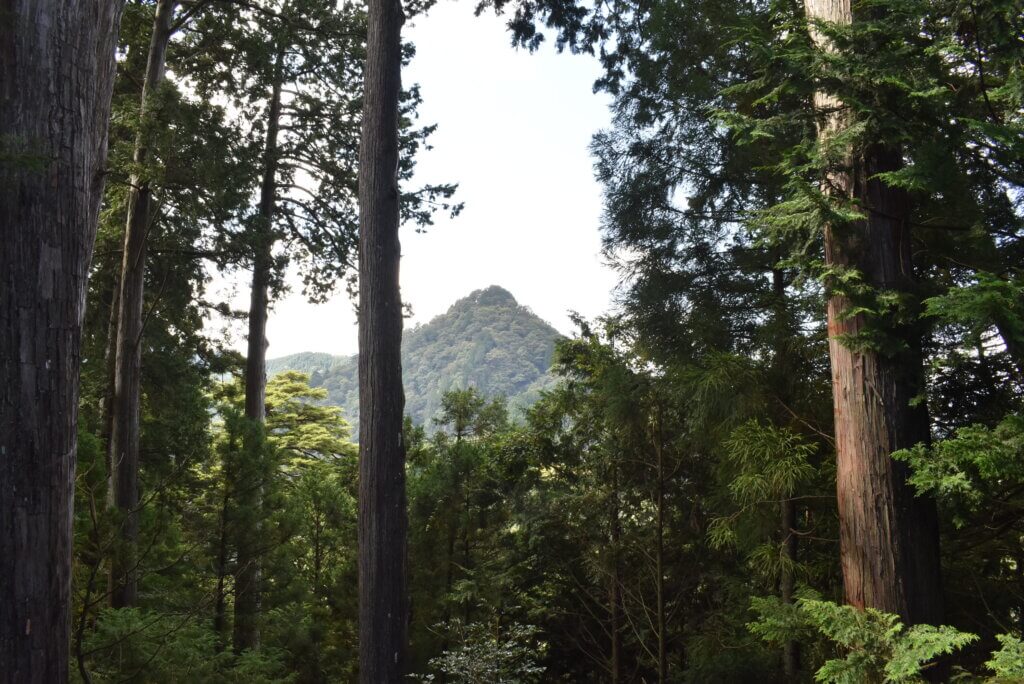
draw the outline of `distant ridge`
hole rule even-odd
[[[506,396],[513,411],[534,403],[541,389],[554,385],[549,372],[558,332],[528,308],[520,305],[511,293],[495,285],[471,293],[454,303],[446,312],[427,323],[405,331],[403,336],[402,359],[406,398],[406,412],[417,423],[428,427],[439,411],[442,394],[453,388],[475,387],[487,396]],[[357,356],[335,356],[325,353],[303,352],[267,361],[268,376],[290,369],[310,373],[312,385],[327,388],[329,402],[342,407],[348,420],[355,425],[358,419]]]

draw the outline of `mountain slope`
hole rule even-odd
[[[404,333],[402,351],[407,413],[419,424],[426,424],[438,414],[442,394],[453,388],[475,387],[487,396],[506,395],[513,410],[533,403],[540,390],[553,383],[548,373],[558,332],[527,308],[519,305],[511,293],[496,285],[474,292],[452,305],[446,313]],[[341,357],[318,353],[305,352],[267,361],[269,376],[285,370],[297,370],[311,374],[313,384],[327,388],[330,402],[344,408],[346,417],[355,425],[358,411],[358,386],[356,356]]]

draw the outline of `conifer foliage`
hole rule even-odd
[[[1024,679],[1024,51],[1019,0],[622,0],[488,0],[475,9],[505,14],[514,45],[533,50],[553,31],[557,47],[596,55],[614,118],[590,146],[604,195],[603,256],[620,270],[619,306],[561,336],[498,286],[476,291],[431,323],[403,335],[399,229],[461,210],[452,183],[410,184],[433,126],[418,124],[419,90],[401,79],[414,47],[402,41],[403,21],[429,9],[431,2],[302,0],[2,0],[0,12],[0,682],[659,682],[1015,682]],[[358,302],[360,356],[348,360],[305,354],[268,366],[267,320],[291,283],[316,302],[343,288]],[[237,312],[210,286],[213,279],[243,282],[250,304]],[[246,326],[244,354],[218,326]]]

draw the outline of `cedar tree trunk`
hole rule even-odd
[[[265,420],[267,325],[274,232],[273,224],[276,205],[277,175],[279,160],[278,138],[281,114],[283,51],[278,51],[276,58],[265,143],[259,211],[257,216],[253,274],[250,305],[245,376],[245,416],[247,424],[243,438],[244,464],[237,472],[239,481],[234,488],[239,509],[246,511],[235,523],[237,563],[235,590],[233,644],[235,652],[258,648],[260,644],[259,618],[261,610],[261,530],[264,468],[260,464],[265,457],[263,427]],[[240,523],[247,520],[252,522],[251,527]]]
[[[130,178],[119,294],[110,441],[110,460],[113,479],[113,500],[121,519],[119,543],[113,555],[111,570],[111,606],[117,608],[135,605],[137,596],[137,540],[138,536],[140,407],[141,383],[141,340],[142,332],[146,243],[151,221],[151,191],[148,180],[137,171]],[[145,131],[152,96],[164,78],[166,55],[176,0],[159,0],[156,7],[143,87],[140,114],[142,129],[138,132],[133,153],[134,164],[140,168],[147,163],[148,153]]]
[[[408,613],[406,566],[407,519],[404,466],[403,419],[404,401],[400,356],[402,313],[399,285],[400,242],[399,237],[398,138],[401,58],[401,27],[404,19],[400,0],[370,0],[368,4],[368,38],[358,184],[360,212],[359,258],[359,382],[360,398],[359,429],[359,645],[360,681],[365,684],[398,683],[404,677]]]
[[[0,579],[0,682],[59,684],[68,680],[69,625],[72,529],[81,331],[87,282],[104,179],[108,120],[115,67],[114,52],[121,8],[118,0],[0,0]]]
[[[926,407],[912,404],[924,385],[920,341],[912,329],[889,329],[884,332],[905,342],[903,351],[885,352],[872,348],[859,349],[849,345],[849,338],[863,332],[868,322],[864,315],[846,315],[852,302],[842,294],[831,292],[828,301],[828,321],[837,450],[837,491],[840,522],[841,561],[847,603],[859,607],[871,607],[900,615],[907,623],[937,623],[942,615],[937,516],[933,500],[916,497],[906,481],[906,467],[890,458],[893,452],[929,439]],[[825,253],[828,266],[859,270],[867,285],[879,290],[908,292],[914,287],[907,199],[904,193],[883,183],[875,174],[898,169],[903,162],[898,150],[877,145],[850,158],[827,177],[829,192],[860,201],[865,218],[847,224],[825,226]],[[831,94],[817,93],[814,106],[822,113],[818,137],[832,137],[850,122],[841,102]],[[808,18],[850,24],[854,19],[849,0],[804,0]],[[832,49],[824,37],[814,30],[813,37],[823,49]]]

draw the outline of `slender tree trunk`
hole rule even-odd
[[[226,476],[219,520],[219,531],[217,565],[217,580],[215,594],[215,609],[213,626],[216,637],[216,645],[218,652],[222,652],[226,646],[227,639],[226,610],[226,590],[225,585],[227,573],[228,551],[228,525],[229,503],[230,499],[228,485],[231,479]]]
[[[113,427],[113,411],[115,388],[117,331],[120,296],[120,276],[118,272],[113,274],[114,281],[112,290],[107,329],[107,337],[104,353],[104,372],[105,384],[102,411],[101,440],[105,456],[106,478],[107,483],[106,494],[106,500],[107,508],[114,508],[114,493],[115,489],[113,464],[111,456],[111,443]]]
[[[464,500],[463,521],[463,561],[462,565],[463,571],[463,576],[468,576],[470,571],[471,561],[470,526],[471,521],[470,500],[470,495],[468,489],[468,482],[463,482],[466,489]],[[468,597],[464,603],[463,619],[465,624],[469,624],[471,620],[471,616],[472,602]],[[465,476],[468,481],[468,473]]]
[[[780,580],[780,596],[783,604],[793,605],[795,597],[795,580],[794,567],[797,562],[798,542],[798,537],[796,533],[797,519],[796,503],[789,497],[780,503],[781,521],[781,528],[783,536],[783,550],[785,557]],[[799,643],[794,640],[787,640],[783,646],[783,668],[787,681],[795,681],[799,674]]]
[[[114,50],[122,3],[115,0],[1,0],[0,21],[0,579],[0,682],[60,684],[67,681],[69,660],[71,549],[81,330],[86,289],[104,177],[108,123],[115,64]]]
[[[401,27],[404,19],[400,0],[370,0],[368,4],[368,29],[359,174],[360,233],[359,240],[359,366],[360,405],[359,560],[359,625],[360,681],[366,684],[400,683],[405,673],[408,609],[406,567],[407,520],[404,465],[403,420],[404,401],[400,355],[402,315],[399,281],[398,107],[401,87]]]
[[[872,607],[901,615],[908,623],[937,622],[942,615],[937,519],[934,501],[916,497],[906,482],[906,466],[891,460],[890,453],[928,439],[927,409],[911,404],[924,385],[919,341],[910,330],[888,330],[905,340],[907,351],[888,354],[874,349],[855,350],[842,341],[861,332],[869,321],[862,315],[846,316],[852,301],[833,291],[828,299],[828,321],[837,449],[837,491],[840,522],[841,561],[847,602],[858,607]],[[907,201],[903,193],[877,179],[876,174],[901,167],[899,151],[876,146],[829,175],[829,191],[862,201],[866,213],[863,221],[825,226],[825,255],[829,266],[858,269],[867,284],[880,290],[908,291],[914,282]],[[828,93],[817,93],[814,105],[824,113],[818,134],[822,139],[833,136],[849,123],[839,101]],[[809,18],[841,23],[853,22],[850,0],[804,0]],[[817,30],[813,36],[822,48],[832,49]]]
[[[665,684],[667,676],[666,619],[664,581],[664,522],[665,502],[664,489],[665,479],[664,442],[662,432],[662,421],[659,409],[655,419],[656,423],[653,435],[656,455],[656,490],[655,494],[656,520],[656,546],[655,550],[656,570],[656,621],[657,627],[658,683]]]
[[[137,597],[137,541],[138,535],[140,407],[141,383],[141,354],[146,244],[151,221],[151,190],[148,179],[137,170],[130,179],[121,273],[116,342],[114,385],[111,420],[110,460],[114,477],[114,502],[121,518],[119,543],[115,549],[111,570],[111,606],[117,608],[135,605]],[[153,95],[164,79],[166,55],[176,0],[157,0],[143,87],[140,114],[142,128],[138,131],[132,159],[138,169],[146,164],[149,156],[146,135],[147,118],[151,112]]]
[[[622,633],[621,626],[622,614],[621,581],[619,563],[619,552],[621,540],[621,526],[617,470],[613,467],[610,518],[611,536],[612,570],[610,578],[609,593],[610,628],[611,637],[610,660],[611,682],[617,684],[621,681],[622,673]]]
[[[790,341],[795,333],[792,317],[787,309],[785,277],[781,269],[773,268],[771,273],[773,293],[772,307],[775,329],[775,336],[772,381],[779,394],[779,398],[787,407],[792,397],[792,369],[788,350]],[[785,497],[780,505],[780,530],[784,559],[780,579],[780,597],[783,604],[792,605],[795,599],[795,567],[798,561],[797,508],[796,502],[790,497]],[[796,681],[799,675],[800,650],[798,641],[788,639],[783,645],[783,670],[787,681]],[[784,418],[778,415],[776,421],[783,425]]]
[[[276,54],[275,74],[269,106],[259,209],[257,220],[245,375],[245,414],[248,424],[243,437],[244,467],[238,469],[238,477],[245,478],[234,487],[239,507],[248,513],[240,519],[250,521],[251,525],[240,524],[235,526],[238,569],[235,580],[235,595],[233,645],[236,652],[258,648],[260,644],[259,618],[261,610],[261,561],[260,557],[262,513],[264,438],[266,379],[266,330],[274,237],[273,224],[276,206],[276,180],[279,162],[278,134],[280,125],[283,64],[283,49]]]

